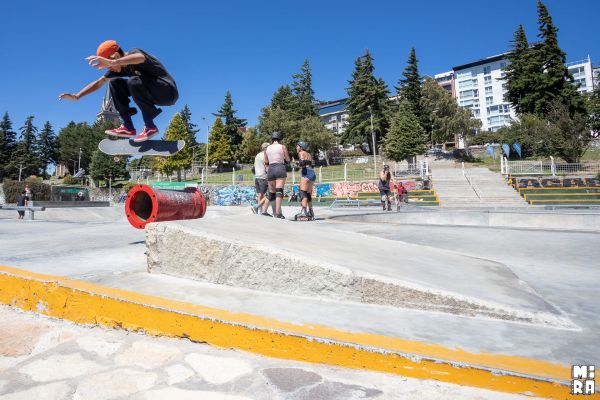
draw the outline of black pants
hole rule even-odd
[[[162,111],[155,106],[158,105],[166,106],[175,104],[178,98],[178,93],[177,88],[161,80],[150,80],[135,76],[127,79],[121,78],[111,78],[109,82],[109,90],[115,106],[121,117],[125,119],[136,113],[136,110],[129,106],[130,100],[131,96],[140,109],[146,126],[153,125],[153,119]]]

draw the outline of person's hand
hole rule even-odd
[[[89,65],[100,70],[107,68],[114,65],[114,60],[111,60],[103,57],[97,56],[90,56],[85,58],[88,61]]]
[[[65,100],[77,101],[79,98],[77,94],[63,93],[61,93],[58,98],[60,100]]]

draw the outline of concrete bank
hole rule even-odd
[[[513,393],[526,393],[530,395],[549,398],[569,398],[570,367],[538,360],[505,355],[477,354],[426,343],[410,341],[378,335],[347,332],[316,325],[297,325],[241,313],[237,313],[154,297],[60,277],[32,273],[8,267],[0,267],[0,302],[26,310],[83,324],[99,325],[174,337],[183,337],[221,347],[235,348],[273,357],[393,373],[423,379],[431,379]]]
[[[539,211],[535,210],[529,211],[519,211],[513,210],[507,211],[446,210],[418,212],[413,210],[409,212],[368,214],[360,215],[356,214],[333,216],[329,218],[333,221],[404,224],[461,226],[473,226],[518,229],[549,229],[600,232],[600,211]]]
[[[576,328],[564,314],[536,294],[526,283],[521,281],[504,264],[454,253],[450,251],[423,247],[339,230],[326,224],[313,225],[312,233],[297,239],[299,223],[269,219],[254,223],[257,217],[251,215],[209,220],[178,221],[147,225],[146,240],[149,273],[160,273],[207,282],[283,294],[306,296],[440,312],[458,315],[477,316],[568,329]],[[402,254],[402,263],[398,262],[397,254]]]

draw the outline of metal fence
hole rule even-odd
[[[355,165],[347,163],[341,166],[331,167],[315,167],[316,183],[325,183],[347,181],[359,181],[374,180],[378,178],[379,170],[383,164],[379,163],[377,172],[370,165],[363,168],[357,169]],[[254,175],[248,170],[239,171],[234,169],[232,172],[215,174],[206,173],[203,167],[200,171],[188,170],[181,176],[194,177],[203,185],[215,184],[238,185],[254,185]],[[430,175],[429,165],[426,160],[415,164],[393,163],[390,165],[392,174],[398,179],[413,177],[419,177],[424,179]],[[131,180],[140,182],[154,180],[170,182],[175,180],[176,174],[167,175],[146,169],[139,169],[131,168],[129,171],[132,178]],[[300,171],[293,170],[287,174],[287,183],[297,184],[301,179],[301,175]]]
[[[501,160],[501,172],[506,175],[550,175],[554,176],[559,175],[595,175],[600,173],[600,162],[596,161],[591,161],[576,163],[556,163],[552,156],[549,161],[540,160],[538,161],[509,161],[504,156]]]

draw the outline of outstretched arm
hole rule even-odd
[[[126,55],[117,59],[108,59],[103,57],[97,56],[90,56],[85,58],[91,66],[96,68],[100,70],[106,68],[110,67],[123,66],[134,64],[140,64],[144,62],[146,58],[143,53],[136,52]]]
[[[97,90],[106,82],[107,78],[103,76],[97,80],[87,85],[76,94],[70,93],[61,93],[59,96],[59,100],[63,100],[65,99],[75,101],[82,97],[92,93]]]

